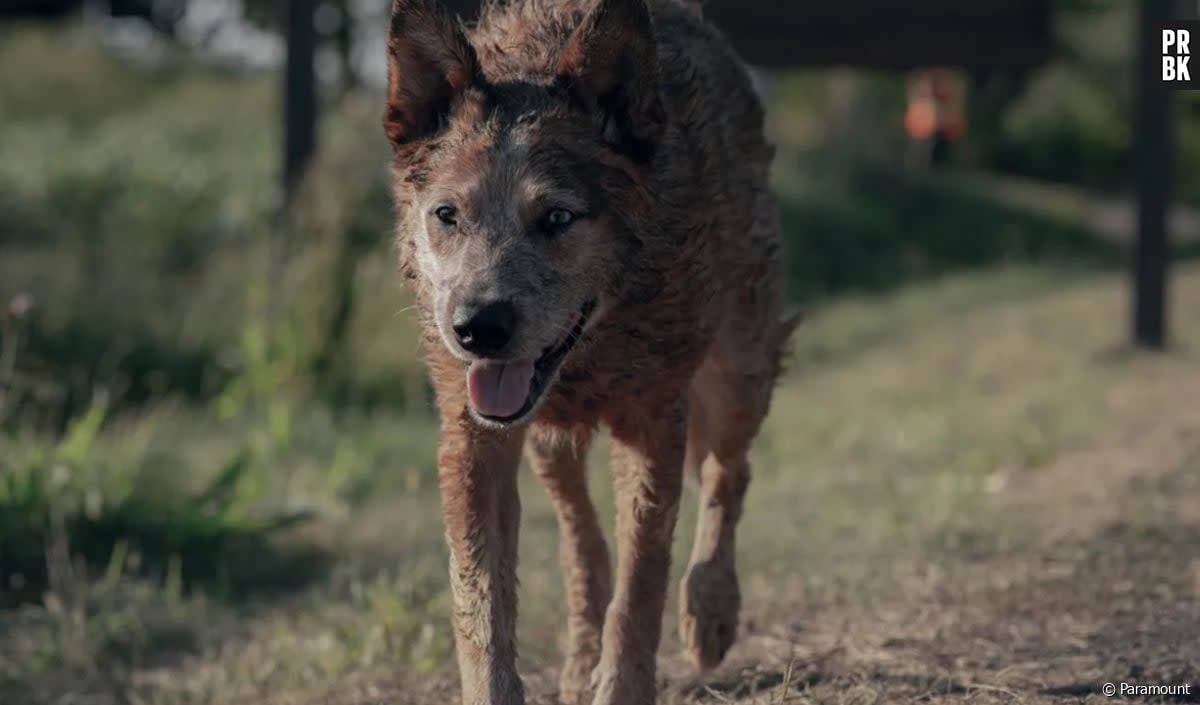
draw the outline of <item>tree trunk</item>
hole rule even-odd
[[[1171,20],[1172,0],[1142,0],[1139,11],[1137,51],[1135,137],[1134,151],[1137,163],[1138,229],[1133,251],[1133,332],[1135,345],[1159,350],[1166,344],[1167,268],[1169,251],[1167,230],[1173,175],[1173,124],[1171,112],[1172,96],[1161,80],[1159,24]]]
[[[289,205],[302,180],[316,147],[317,95],[314,62],[317,40],[313,19],[315,0],[284,0],[286,23],[286,57],[284,99],[284,151],[283,182],[285,205]]]

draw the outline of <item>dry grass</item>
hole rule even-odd
[[[746,610],[742,639],[723,668],[700,678],[681,662],[673,636],[663,647],[664,703],[1057,702],[1097,700],[1104,681],[1171,683],[1200,678],[1196,633],[1200,621],[1200,387],[1200,329],[1182,313],[1200,306],[1200,270],[1182,274],[1176,289],[1178,347],[1167,355],[1132,354],[1113,347],[1123,328],[1123,282],[1114,275],[1066,285],[1060,291],[964,310],[957,303],[973,288],[1029,280],[1016,272],[934,284],[884,300],[833,305],[801,332],[800,350],[817,340],[886,325],[903,307],[912,325],[851,356],[793,366],[756,453],[757,473],[741,538]],[[436,499],[428,486],[375,500],[352,516],[335,517],[307,532],[337,555],[318,584],[294,594],[233,605],[151,589],[86,587],[72,606],[31,608],[1,615],[4,659],[34,669],[6,674],[0,700],[21,703],[215,703],[283,705],[451,702],[455,688],[449,653],[443,559]],[[551,703],[561,614],[552,513],[532,481],[526,485],[522,549],[522,650],[534,703]],[[612,507],[600,448],[593,482],[606,510]],[[691,513],[681,519],[679,554],[686,548]]]

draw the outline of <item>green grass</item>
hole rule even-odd
[[[66,437],[48,453],[38,446],[11,449],[0,462],[0,583],[8,587],[0,595],[0,607],[42,600],[45,593],[64,589],[63,579],[78,568],[86,575],[106,575],[109,580],[130,572],[183,589],[203,587],[228,599],[246,590],[263,590],[275,585],[300,586],[316,566],[319,555],[282,555],[268,542],[270,536],[309,519],[309,511],[263,507],[255,483],[254,459],[248,451],[234,456],[199,490],[185,495],[182,483],[163,482],[168,473],[188,474],[192,470],[177,459],[162,459],[114,470],[94,455],[92,445],[103,418],[97,409],[73,425]],[[60,556],[48,547],[61,546]]]

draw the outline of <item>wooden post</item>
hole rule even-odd
[[[314,23],[315,0],[283,0],[286,26],[286,57],[284,95],[284,147],[283,182],[285,207],[289,204],[302,179],[316,147],[317,97],[315,70],[316,33]]]
[[[1167,273],[1169,253],[1168,222],[1174,163],[1173,154],[1174,142],[1171,94],[1161,81],[1161,54],[1159,25],[1172,19],[1172,0],[1141,0],[1138,25],[1134,151],[1137,168],[1138,228],[1133,249],[1133,336],[1136,345],[1159,350],[1166,345]]]

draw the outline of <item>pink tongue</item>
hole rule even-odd
[[[495,362],[476,361],[470,365],[467,374],[467,384],[470,403],[477,412],[485,416],[504,418],[515,415],[524,405],[530,392],[530,382],[535,368],[531,361]]]

